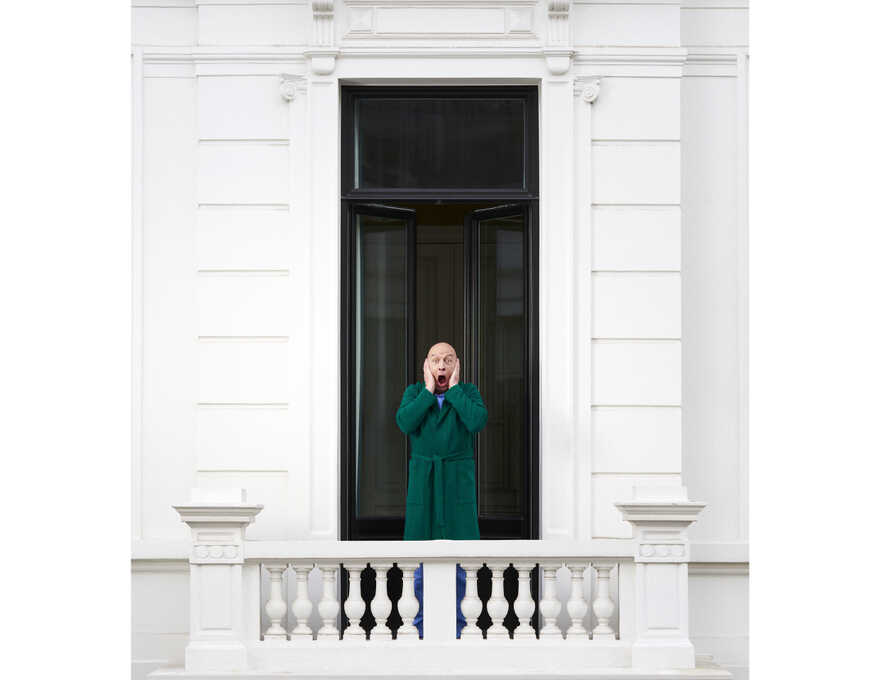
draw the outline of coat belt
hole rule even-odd
[[[444,454],[440,454],[430,457],[413,453],[413,457],[426,461],[429,468],[429,477],[433,478],[433,493],[432,498],[434,522],[441,530],[441,537],[445,537],[446,521],[446,506],[444,476],[445,463],[464,460],[473,460],[473,452],[469,449],[461,449]],[[429,486],[424,491],[428,491]]]

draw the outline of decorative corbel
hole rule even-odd
[[[334,0],[312,0],[311,4],[313,15],[313,29],[311,46],[305,52],[305,56],[309,59],[312,72],[319,75],[326,75],[332,73],[335,68],[335,61],[339,51],[335,46]]]
[[[571,0],[547,0],[547,22],[546,45],[543,50],[548,68],[553,75],[560,75],[566,73],[570,68],[573,51],[571,47],[570,14]]]
[[[600,89],[601,77],[577,77],[574,83],[574,95],[581,98],[587,104],[592,104],[596,100],[600,93]]]
[[[304,83],[305,79],[301,76],[292,74],[282,73],[280,79],[279,91],[282,98],[288,102],[292,102],[296,97],[297,92],[304,89]]]

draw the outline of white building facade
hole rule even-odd
[[[192,677],[213,670],[235,674],[280,671],[313,677],[417,674],[416,660],[438,670],[455,653],[454,675],[548,673],[602,677],[603,668],[644,673],[700,666],[708,677],[748,676],[747,275],[747,0],[321,0],[135,0],[132,10],[134,309],[132,483],[133,678],[172,666]],[[534,212],[533,379],[535,530],[517,539],[444,543],[348,540],[345,358],[352,350],[345,320],[347,193],[343,121],[345,88],[533,88],[537,104]],[[380,586],[393,563],[401,569],[404,595],[394,604],[405,624],[396,637],[339,635],[341,613],[357,617],[361,603],[341,592],[369,564]],[[454,639],[454,564],[468,569],[468,627],[476,629],[478,568],[494,589],[484,599],[496,633]],[[538,637],[507,639],[496,618],[509,610],[498,590],[506,568],[521,587],[510,612],[538,611]],[[412,568],[425,564],[425,640],[411,634]],[[379,630],[392,608],[382,593],[370,606]],[[537,562],[535,601],[526,597],[529,572]]]

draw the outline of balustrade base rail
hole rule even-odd
[[[356,641],[343,649],[334,641],[319,641],[306,645],[288,642],[253,645],[248,650],[249,665],[252,669],[320,676],[330,671],[344,678],[363,673],[364,669],[376,667],[375,673],[388,677],[440,674],[458,678],[475,672],[500,674],[506,677],[538,677],[550,670],[573,673],[586,668],[622,668],[631,666],[631,644],[618,641],[596,642],[585,639],[581,641],[509,640],[488,641],[480,639],[474,641],[435,643],[417,640],[399,640]]]
[[[282,672],[255,669],[235,672],[188,672],[181,668],[168,668],[155,671],[148,675],[149,680],[282,680],[286,678],[301,680],[383,680],[388,677],[397,680],[418,680],[453,677],[457,680],[536,680],[689,680],[731,680],[732,676],[729,672],[716,667],[681,669],[654,670],[633,668],[608,668],[574,667],[568,663],[558,663],[555,657],[547,657],[542,653],[538,660],[533,659],[529,667],[490,667],[482,663],[464,671],[449,671],[441,664],[433,665],[425,663],[423,668],[412,670],[397,668],[393,661],[387,668],[384,657],[377,665],[375,657],[372,666],[380,666],[374,670],[366,670],[362,667],[350,670],[334,668],[304,669]],[[543,666],[536,667],[539,659],[543,659]],[[409,665],[415,665],[415,658]],[[545,651],[552,652],[552,647]]]

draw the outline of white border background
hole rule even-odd
[[[17,3],[2,25],[4,106],[0,111],[4,132],[0,307],[3,311],[0,448],[3,455],[5,524],[2,634],[5,675],[118,678],[130,675],[130,418],[131,208],[130,7],[122,3]],[[870,676],[878,594],[870,502],[877,494],[877,461],[880,456],[880,245],[878,145],[875,31],[870,2],[835,8],[826,4],[763,2],[751,7],[750,278],[751,673],[753,678]]]

